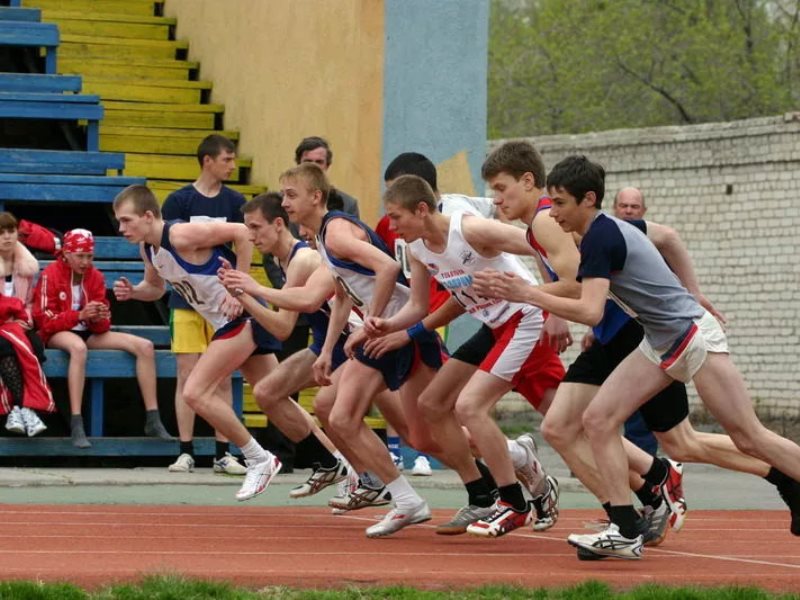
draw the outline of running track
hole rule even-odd
[[[454,511],[435,511],[433,522],[408,528],[389,538],[370,540],[362,532],[381,512],[373,509],[336,517],[323,508],[208,507],[99,505],[0,505],[0,559],[4,578],[71,582],[89,587],[138,579],[147,574],[181,574],[192,577],[219,579],[246,586],[282,585],[320,588],[399,584],[432,589],[500,583],[532,587],[569,585],[590,579],[602,580],[619,589],[647,583],[678,585],[748,585],[783,592],[800,590],[800,539],[789,534],[787,511],[692,511],[680,535],[670,534],[662,546],[647,549],[643,560],[579,562],[565,539],[570,532],[582,531],[586,520],[600,516],[597,511],[565,510],[556,527],[540,535],[527,530],[495,540],[434,535],[432,523],[443,521]]]

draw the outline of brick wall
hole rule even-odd
[[[704,292],[728,318],[728,334],[734,360],[746,379],[758,412],[775,416],[800,416],[800,242],[800,114],[791,113],[783,116],[692,126],[623,130],[577,135],[544,136],[528,139],[542,151],[548,169],[568,154],[582,153],[604,165],[607,172],[605,209],[610,210],[615,192],[623,186],[636,186],[643,190],[648,208],[647,219],[677,228],[689,249]],[[698,404],[693,390],[692,403]],[[574,329],[579,337],[582,327]]]

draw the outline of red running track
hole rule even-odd
[[[605,581],[617,589],[648,583],[675,585],[748,585],[783,592],[800,590],[800,539],[790,535],[786,511],[692,511],[680,535],[671,533],[659,548],[648,548],[642,561],[609,560],[581,563],[565,540],[568,533],[583,531],[586,520],[600,516],[597,511],[565,510],[555,528],[540,534],[525,529],[493,541],[465,536],[450,537],[434,535],[433,524],[447,519],[453,511],[436,511],[432,522],[411,527],[385,539],[366,539],[364,531],[382,512],[367,510],[336,517],[323,508],[211,507],[88,505],[0,505],[2,578],[50,581],[68,581],[90,588],[156,574],[182,574],[189,577],[222,580],[248,587],[275,585],[318,588],[399,584],[428,589],[466,587],[500,583],[530,587],[571,585],[589,579]]]

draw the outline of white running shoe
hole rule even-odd
[[[390,535],[410,525],[422,523],[431,519],[431,511],[424,499],[420,504],[409,509],[400,509],[395,507],[386,514],[380,522],[367,528],[366,533],[367,537],[372,538],[382,537]]]
[[[19,406],[14,406],[12,410],[8,414],[5,428],[10,432],[26,435],[26,429],[22,413]]]
[[[538,448],[532,433],[525,433],[516,438],[513,442],[522,448],[526,455],[526,463],[519,468],[515,468],[515,474],[518,480],[528,492],[532,498],[536,498],[542,494],[546,488],[544,484],[546,475],[537,455]]]
[[[222,458],[213,460],[213,473],[237,476],[244,476],[247,471],[246,467],[240,463],[236,457],[226,452]]]
[[[28,437],[33,437],[46,430],[47,428],[45,424],[41,420],[35,411],[26,407],[21,409],[22,417]]]
[[[414,465],[412,471],[412,475],[417,476],[432,476],[432,469],[429,461],[427,457],[423,455],[418,455],[415,460]]]
[[[569,544],[581,550],[585,550],[600,556],[612,557],[633,560],[641,559],[643,551],[643,537],[640,535],[632,539],[627,538],[621,535],[616,524],[610,523],[607,529],[595,534],[571,534],[568,538]]]
[[[378,489],[368,488],[359,484],[357,488],[346,495],[341,497],[336,496],[329,499],[328,504],[331,508],[340,510],[345,512],[370,507],[388,505],[391,501],[391,494],[385,486]]]
[[[559,486],[556,478],[549,475],[545,478],[548,484],[547,491],[539,496],[533,498],[532,502],[535,512],[535,516],[533,526],[533,531],[544,531],[554,526],[558,520],[559,514],[558,502],[559,496]]]
[[[348,466],[348,474],[346,478],[340,481],[337,485],[337,492],[335,498],[341,500],[342,504],[347,504],[350,496],[360,486],[360,479],[351,466]],[[333,515],[343,514],[350,511],[344,508],[331,507],[331,511]]]
[[[276,475],[280,472],[281,466],[281,461],[274,455],[268,452],[266,460],[259,462],[255,462],[245,461],[247,465],[247,471],[244,482],[235,496],[238,501],[244,501],[250,499],[264,491]]]
[[[181,453],[178,457],[175,462],[168,466],[168,472],[181,473],[186,473],[193,472],[195,465],[194,457],[187,453]]]
[[[326,487],[347,480],[349,470],[343,461],[337,460],[336,465],[330,468],[324,468],[319,463],[315,463],[311,474],[307,481],[289,491],[289,496],[294,499],[314,495]]]
[[[390,451],[390,455],[393,462],[395,466],[399,472],[404,472],[404,462],[402,456]]]

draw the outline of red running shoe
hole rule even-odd
[[[499,537],[508,533],[518,528],[523,527],[531,522],[532,518],[530,506],[524,511],[517,511],[510,505],[498,499],[493,513],[471,524],[467,528],[467,533],[482,537]]]
[[[682,528],[688,509],[685,499],[682,484],[682,478],[683,464],[668,459],[661,459],[666,461],[668,468],[668,474],[666,480],[657,488],[671,510],[671,514],[669,520],[671,528],[678,532]]]

